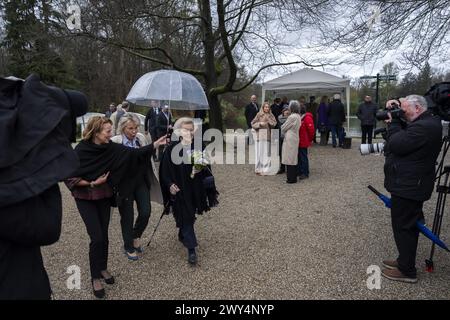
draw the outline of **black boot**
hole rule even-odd
[[[188,260],[189,264],[194,265],[197,263],[197,257],[195,249],[188,249]]]

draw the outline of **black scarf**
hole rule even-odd
[[[108,178],[108,183],[120,197],[127,197],[133,190],[137,175],[145,175],[144,166],[140,165],[144,162],[149,164],[151,160],[151,156],[153,152],[153,145],[146,146],[138,149],[133,148],[129,148],[125,146],[111,142],[104,144],[98,145],[92,142],[83,140],[75,147],[75,151],[79,158],[80,162],[80,168],[74,173],[73,177],[80,177],[85,180],[92,181],[105,173],[110,172]]]

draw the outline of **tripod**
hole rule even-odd
[[[443,153],[439,165],[437,169],[437,174],[436,178],[437,182],[436,190],[438,194],[433,224],[432,228],[432,232],[438,237],[439,237],[441,229],[445,206],[447,196],[450,192],[449,178],[450,176],[450,166],[444,166],[444,161],[447,153],[450,147],[450,140],[448,132],[443,139],[443,148],[442,146]],[[435,244],[433,241],[432,245],[429,259],[425,259],[426,269],[427,272],[434,272],[434,264],[433,259],[435,248]],[[441,185],[441,180],[444,182]],[[442,179],[443,175],[445,177]]]

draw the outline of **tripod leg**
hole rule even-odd
[[[448,170],[445,174],[445,185],[438,185],[437,189],[438,195],[434,219],[433,223],[432,232],[439,238],[441,229],[443,216],[445,208],[446,198],[449,191],[448,183],[449,175]],[[432,245],[429,259],[425,260],[426,266],[426,272],[434,272],[434,264],[433,259],[435,248],[435,243],[432,243]]]

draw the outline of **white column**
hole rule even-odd
[[[347,132],[349,135],[350,131],[350,86],[346,87],[346,94],[347,112]]]

